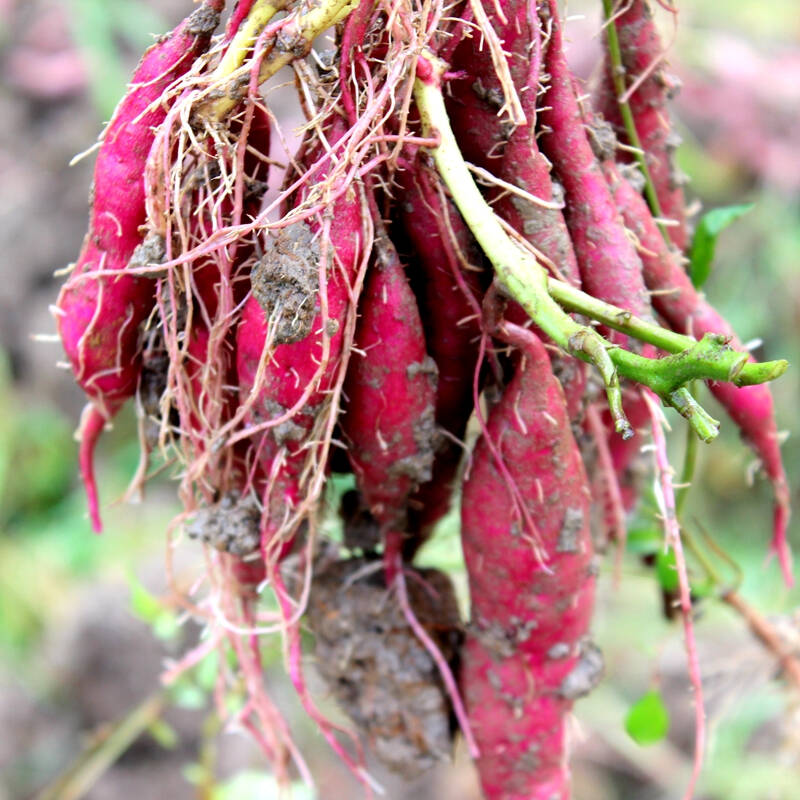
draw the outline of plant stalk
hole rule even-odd
[[[693,379],[732,381],[738,385],[764,382],[782,375],[788,364],[784,361],[750,364],[747,355],[729,348],[726,337],[707,335],[699,341],[667,331],[551,278],[532,255],[518,247],[508,236],[475,183],[463,158],[448,119],[441,87],[446,65],[429,52],[419,58],[414,91],[425,137],[438,139],[438,145],[430,149],[434,162],[463,218],[494,267],[498,282],[505,292],[522,306],[540,329],[567,352],[595,365],[603,378],[616,430],[626,438],[633,433],[622,409],[619,375],[650,387],[665,404],[674,407],[685,417],[700,438],[708,442],[717,435],[719,424],[692,397],[685,385]],[[650,342],[673,354],[661,359],[646,358],[611,344],[592,328],[578,323],[567,314],[559,302],[568,308],[594,318],[611,327]]]

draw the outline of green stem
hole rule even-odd
[[[438,135],[440,143],[431,151],[436,165],[466,223],[494,266],[498,281],[506,293],[518,301],[540,328],[560,347],[593,363],[598,367],[605,382],[608,399],[617,431],[627,437],[633,434],[623,412],[618,376],[610,357],[608,344],[593,330],[576,322],[566,314],[549,293],[546,273],[534,258],[513,243],[484,199],[465,164],[448,119],[441,90],[441,78],[446,65],[430,54],[426,59],[428,66],[422,73],[431,73],[431,80],[415,79],[415,97],[426,136]]]
[[[331,27],[344,19],[358,4],[359,0],[320,0],[309,5],[297,7],[275,33],[274,39],[267,46],[268,51],[261,64],[258,81],[262,84],[285,66],[308,53],[314,40]],[[217,122],[226,117],[239,103],[248,91],[248,74],[251,67],[248,62],[228,74],[226,83],[220,88],[211,93],[212,99],[198,108],[198,115]],[[248,35],[244,35],[236,47],[247,50],[253,43],[248,37],[251,27],[255,30],[271,18],[272,14],[284,5],[285,0],[271,4],[255,5],[250,15],[255,18],[245,23]],[[230,57],[231,64],[243,60],[238,53]]]
[[[165,692],[157,691],[110,728],[104,738],[88,747],[73,764],[37,795],[37,800],[77,800],[85,795],[105,773],[149,726],[160,718],[166,703]]]
[[[623,63],[616,24],[614,20],[614,0],[603,0],[603,6],[611,76],[620,113],[630,145],[634,148],[636,161],[645,181],[645,195],[653,216],[660,220],[662,216],[662,211],[645,155],[629,103],[622,99],[627,89],[625,81],[625,67]],[[665,240],[669,241],[664,225],[658,221],[658,226]]]
[[[680,487],[676,489],[675,496],[676,496],[676,514],[680,520],[683,514],[696,467],[698,450],[697,445],[697,439],[691,435],[691,431],[687,431],[684,459],[680,479]]]
[[[441,78],[447,66],[433,55],[425,54],[420,57],[414,91],[425,135],[440,141],[431,151],[435,164],[463,218],[494,267],[498,282],[506,293],[520,304],[542,331],[567,352],[597,366],[605,383],[609,404],[617,431],[628,437],[632,432],[622,410],[619,375],[650,387],[667,405],[677,408],[704,442],[716,437],[718,423],[699,406],[684,385],[694,379],[732,381],[740,385],[771,380],[784,372],[787,364],[782,361],[759,364],[747,364],[747,354],[732,350],[723,336],[707,335],[699,341],[667,331],[548,277],[535,258],[511,240],[476,185],[465,163],[449,123],[441,88]],[[640,337],[673,354],[662,359],[649,359],[612,345],[593,328],[579,324],[565,312],[558,300],[569,308],[599,320],[618,330]]]
[[[563,308],[583,315],[671,354],[681,354],[698,346],[698,341],[694,338],[670,331],[656,324],[637,317],[628,312],[585,293],[570,284],[548,277],[547,287],[550,294]],[[707,375],[710,379],[735,382],[738,386],[766,382],[782,375],[789,363],[781,360],[771,362],[753,363],[749,362],[746,355],[727,346],[726,338],[708,334],[703,341],[704,357],[715,361],[715,375]],[[647,366],[653,362],[646,359]]]

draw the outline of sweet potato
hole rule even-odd
[[[218,3],[206,3],[166,36],[146,51],[132,78],[130,88],[116,110],[106,130],[95,166],[93,198],[89,228],[78,262],[58,297],[56,318],[60,337],[78,382],[96,406],[83,429],[80,462],[88,497],[90,516],[95,530],[102,529],[92,469],[92,450],[102,428],[98,415],[108,420],[135,391],[140,365],[138,354],[139,325],[152,309],[152,283],[124,271],[142,240],[140,228],[145,221],[144,186],[142,178],[156,127],[166,118],[166,106],[160,99],[169,85],[190,68],[195,58],[206,49],[218,20]],[[120,272],[118,276],[94,276],[99,271]]]
[[[326,284],[329,342],[329,352],[324,374],[312,385],[323,355],[322,319],[319,307],[320,224],[315,220],[295,223],[281,230],[252,274],[253,292],[245,304],[237,334],[237,371],[241,397],[245,401],[254,389],[258,394],[250,422],[255,423],[277,418],[297,405],[310,385],[311,390],[303,407],[287,422],[268,429],[259,446],[259,457],[266,475],[273,475],[275,485],[265,503],[266,526],[262,531],[262,550],[275,546],[273,539],[288,509],[295,507],[300,497],[300,472],[306,453],[304,449],[316,418],[337,373],[342,347],[345,318],[349,307],[349,287],[353,282],[363,240],[360,197],[352,187],[334,203],[330,231]],[[260,382],[256,385],[258,369],[265,347],[270,319],[275,327],[277,344],[264,367]],[[334,117],[327,127],[327,140],[333,147],[347,129],[341,117]],[[302,163],[307,166],[315,163],[325,152],[321,143],[302,148]],[[317,175],[323,180],[327,171],[324,167]],[[286,458],[282,464],[276,458]]]
[[[677,135],[672,129],[668,105],[678,85],[677,79],[668,75],[663,62],[664,52],[648,0],[631,0],[615,18],[622,60],[628,87],[646,74],[628,100],[636,129],[660,207],[662,216],[677,223],[666,228],[669,238],[680,251],[684,251],[688,242],[685,202],[680,174],[675,165],[673,155],[678,142]],[[630,144],[621,118],[609,66],[596,97],[597,107],[607,121],[611,122],[621,140]]]
[[[256,104],[253,109],[242,166],[243,170],[243,194],[240,213],[236,214],[236,199],[228,194],[214,207],[216,220],[210,219],[208,206],[203,205],[193,218],[194,230],[191,238],[200,241],[210,236],[213,231],[225,226],[247,221],[258,213],[269,173],[269,161],[271,122],[268,112],[260,105]],[[226,284],[230,286],[231,296],[226,305],[226,312],[243,301],[248,289],[248,282],[235,267],[245,264],[253,251],[251,242],[238,242],[235,247],[227,246],[222,252],[207,255],[192,265],[194,289],[201,306],[201,313],[208,322],[213,322],[220,306],[221,294]],[[231,126],[234,135],[242,130],[242,121],[238,120]],[[209,142],[212,153],[214,144]]]
[[[729,323],[715,310],[695,288],[674,255],[668,249],[644,200],[611,162],[604,166],[617,205],[622,212],[626,225],[638,239],[646,284],[653,293],[653,305],[674,330],[700,338],[707,333],[719,333],[730,337],[732,346],[738,349],[743,348]],[[785,581],[793,583],[791,557],[786,537],[790,513],[790,493],[780,451],[780,439],[777,429],[771,392],[767,384],[737,387],[731,383],[709,382],[710,390],[724,407],[760,460],[772,484],[775,497],[772,546],[779,558]]]
[[[523,521],[515,517],[507,486],[484,439],[479,440],[463,490],[462,507],[462,539],[472,601],[470,632],[463,655],[461,678],[471,725],[481,753],[477,766],[486,797],[507,800],[568,798],[569,775],[566,760],[566,718],[574,699],[589,688],[585,679],[597,672],[599,652],[582,642],[588,631],[594,592],[587,478],[567,417],[563,390],[552,374],[546,350],[534,334],[506,323],[506,334],[522,350],[516,373],[489,417],[488,429],[537,526],[540,540],[533,542]]]
[[[506,98],[487,46],[476,30],[454,50],[454,68],[465,73],[466,78],[451,81],[448,108],[461,150],[469,160],[492,171],[502,180],[541,200],[544,204],[536,204],[522,195],[497,187],[491,189],[495,211],[535,248],[551,271],[574,285],[580,285],[581,279],[576,257],[562,211],[546,205],[560,202],[563,195],[560,185],[554,185],[549,162],[539,150],[536,135],[537,106],[541,65],[541,46],[538,19],[530,14],[530,4],[519,0],[503,4],[503,17],[491,4],[486,6],[486,14],[502,43],[511,77],[527,123],[515,127],[504,117],[498,116],[499,110]],[[581,415],[586,376],[584,366],[572,357],[563,356],[558,358],[557,373],[565,388],[571,418],[578,419]],[[507,311],[507,318],[523,324],[528,316],[513,303]]]
[[[625,230],[585,129],[582,112],[578,104],[563,47],[563,41],[557,6],[554,0],[550,0],[540,8],[540,14],[548,17],[551,34],[544,61],[550,80],[540,117],[543,128],[541,145],[565,188],[567,205],[566,218],[579,266],[584,290],[596,297],[645,318],[652,317],[649,298],[642,276],[641,261]],[[611,338],[622,344],[627,338],[615,333]]]
[[[416,547],[424,540],[433,526],[447,511],[450,505],[454,482],[463,450],[454,440],[463,439],[468,419],[473,409],[473,381],[478,355],[478,341],[481,334],[478,315],[483,290],[478,272],[482,260],[472,236],[452,202],[443,200],[438,188],[440,179],[417,159],[410,169],[397,172],[396,179],[402,191],[400,209],[404,230],[411,246],[410,269],[422,286],[419,300],[428,351],[438,370],[435,409],[436,426],[450,434],[438,437],[431,479],[420,486],[409,502],[410,530],[417,536]],[[459,254],[470,264],[471,270],[460,263]]]
[[[360,489],[372,515],[379,522],[386,545],[386,564],[393,570],[406,528],[406,507],[409,495],[420,485],[430,480],[432,467],[437,371],[436,363],[427,355],[421,318],[415,297],[406,277],[397,252],[380,221],[376,220],[375,259],[362,296],[355,344],[364,356],[355,355],[349,366],[345,389],[348,400],[341,423],[348,445],[348,454]]]

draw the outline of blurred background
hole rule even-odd
[[[62,356],[48,308],[60,284],[54,273],[76,258],[85,230],[92,157],[69,166],[71,159],[91,146],[118,99],[142,49],[186,13],[189,0],[0,0],[0,590],[0,800],[34,797],[69,798],[277,798],[256,748],[240,732],[222,732],[210,704],[216,665],[205,661],[167,694],[158,683],[166,659],[176,658],[198,635],[168,604],[164,574],[165,528],[178,509],[169,475],[151,483],[145,504],[107,506],[104,536],[91,535],[78,478],[73,433],[83,401],[69,373],[56,367]],[[760,339],[759,358],[788,358],[793,367],[774,387],[780,429],[791,434],[783,448],[796,505],[800,473],[797,412],[800,375],[800,23],[795,0],[754,3],[743,0],[684,0],[677,29],[670,14],[660,13],[665,42],[674,40],[669,63],[684,85],[674,107],[682,143],[677,160],[691,179],[687,195],[705,209],[748,202],[755,207],[721,235],[707,293],[746,341]],[[640,558],[657,550],[660,532],[646,508],[635,522],[619,585],[613,581],[613,557],[602,571],[594,637],[605,653],[607,680],[575,711],[575,797],[579,800],[670,800],[681,796],[690,770],[693,720],[679,620],[666,621],[661,609],[670,578]],[[800,784],[800,696],[776,679],[777,665],[735,614],[698,580],[696,623],[708,705],[709,745],[698,797],[716,800],[791,800]],[[708,534],[742,569],[740,594],[800,647],[799,593],[784,588],[776,564],[765,560],[771,517],[769,487],[751,469],[752,456],[726,421],[719,442],[703,448],[685,519]],[[361,796],[299,710],[282,678],[279,648],[274,648],[268,677],[319,780],[321,800]],[[99,447],[100,492],[105,501],[121,496],[139,461],[133,413],[121,414]],[[375,767],[389,799],[478,798],[471,769],[460,750],[455,762],[408,786]],[[599,2],[570,2],[571,57],[576,71],[588,80],[598,61]],[[424,563],[446,569],[462,580],[455,518],[450,516],[423,555]],[[676,425],[673,462],[679,465],[684,445],[682,426]],[[715,553],[712,559],[731,580],[735,572]],[[198,560],[198,550],[189,546],[183,558]],[[316,796],[298,787],[296,798]]]

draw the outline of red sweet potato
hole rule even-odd
[[[360,489],[372,515],[380,524],[386,545],[386,564],[393,570],[406,528],[406,505],[411,492],[431,478],[437,374],[436,363],[427,355],[422,322],[416,300],[394,246],[380,223],[376,220],[375,257],[361,300],[359,324],[356,333],[356,345],[365,356],[355,355],[349,367],[345,388],[347,403],[341,425],[348,443],[348,454]]]
[[[581,456],[571,431],[562,388],[552,373],[546,350],[534,334],[506,323],[505,328],[522,352],[515,375],[488,418],[488,430],[537,525],[540,540],[534,543],[523,521],[515,517],[508,488],[484,439],[479,440],[463,490],[462,507],[462,539],[472,601],[470,632],[462,656],[461,678],[471,725],[481,754],[476,764],[486,798],[507,800],[569,798],[569,778],[566,756],[566,721],[573,699],[588,690],[600,667],[599,651],[583,642],[590,624],[594,587],[589,519],[589,493]]]
[[[463,439],[468,419],[473,409],[473,382],[478,356],[478,341],[481,334],[478,316],[483,291],[477,270],[482,262],[471,234],[451,201],[442,202],[442,196],[437,190],[440,179],[419,161],[415,161],[412,169],[400,171],[395,178],[401,189],[401,213],[404,230],[412,247],[410,269],[417,272],[422,288],[420,306],[428,351],[438,369],[435,409],[435,424],[448,433],[438,438],[431,479],[420,486],[411,499],[409,506],[410,529],[418,536],[417,544],[424,540],[432,527],[449,510],[454,482],[463,450],[454,440]],[[460,263],[458,251],[473,268],[468,270]]]
[[[650,302],[642,275],[641,261],[626,233],[584,126],[583,116],[575,95],[572,79],[563,49],[563,39],[555,0],[550,0],[540,8],[540,14],[549,16],[551,35],[545,56],[545,70],[551,76],[540,117],[543,128],[541,145],[565,189],[567,203],[566,218],[578,261],[584,290],[596,297],[645,318],[651,317]],[[611,338],[623,343],[626,337],[615,334]]]
[[[497,115],[506,98],[487,45],[478,31],[474,30],[456,47],[453,56],[454,77],[448,84],[448,112],[462,152],[467,160],[492,171],[501,178],[547,201],[552,200],[552,188],[548,164],[538,151],[534,134],[540,70],[540,45],[538,25],[530,17],[529,4],[523,0],[513,0],[503,4],[504,20],[490,3],[485,9],[488,19],[502,43],[511,77],[527,122],[515,128],[506,118]],[[538,224],[531,223],[528,228],[546,227],[546,231],[538,237],[540,250],[555,263],[569,281],[578,278],[577,267],[568,247],[568,237],[558,210],[543,216],[555,218]],[[500,214],[518,230],[524,232],[523,218],[527,218],[530,208],[520,197],[509,196],[498,204]],[[553,228],[553,223],[562,230],[560,235]]]
[[[497,115],[505,97],[487,46],[477,31],[459,44],[454,53],[454,68],[463,71],[467,78],[450,81],[451,95],[448,108],[460,146],[468,159],[482,167],[491,169],[499,178],[548,203],[562,199],[561,187],[553,185],[550,164],[539,149],[535,133],[541,62],[540,30],[536,16],[531,17],[530,3],[520,0],[514,0],[502,6],[503,18],[491,4],[486,6],[487,16],[502,42],[510,74],[528,123],[515,127]],[[542,255],[546,265],[560,277],[579,286],[581,281],[576,257],[562,211],[536,204],[520,195],[495,187],[490,191],[494,199],[494,210]],[[586,376],[585,367],[574,358],[559,357],[558,375],[565,387],[571,418],[576,419],[581,415]],[[507,311],[507,318],[522,324],[528,319],[522,309],[512,304]]]
[[[684,251],[687,244],[686,207],[679,173],[674,164],[673,155],[677,140],[671,125],[668,104],[677,86],[677,80],[668,75],[663,62],[664,52],[648,0],[631,0],[615,18],[623,66],[626,74],[626,83],[629,87],[642,76],[647,75],[630,96],[629,103],[637,132],[663,216],[677,223],[666,228],[670,239],[680,251]],[[609,66],[606,68],[604,79],[596,96],[596,105],[606,120],[612,123],[620,139],[629,143],[621,118]]]
[[[89,230],[75,269],[62,289],[57,302],[57,321],[59,334],[78,381],[96,406],[83,429],[80,460],[94,530],[102,529],[91,462],[94,445],[103,427],[100,417],[109,419],[135,390],[140,367],[138,355],[139,325],[152,308],[152,283],[124,272],[141,239],[140,228],[145,221],[144,186],[142,178],[145,164],[154,136],[154,130],[166,117],[166,107],[159,99],[170,84],[190,68],[195,58],[206,49],[218,20],[217,3],[206,3],[144,54],[129,87],[106,130],[95,166],[93,199]],[[99,270],[120,272],[119,276],[93,276]]]
[[[647,285],[652,292],[654,307],[673,329],[700,338],[707,333],[718,333],[731,337],[731,345],[738,349],[742,347],[730,325],[705,299],[695,288],[674,255],[668,249],[644,200],[611,162],[604,165],[609,184],[613,189],[616,204],[622,212],[626,225],[637,237]],[[790,513],[790,493],[780,451],[780,440],[776,425],[772,396],[768,384],[738,387],[731,383],[709,382],[710,389],[739,428],[742,435],[758,456],[772,484],[775,497],[772,547],[778,555],[786,582],[793,583],[791,558],[786,537]]]
[[[265,499],[267,524],[262,531],[262,549],[267,550],[277,545],[273,540],[287,510],[295,507],[300,497],[300,471],[306,455],[304,448],[317,416],[337,373],[342,347],[344,326],[349,304],[349,287],[353,282],[360,256],[360,244],[363,240],[360,196],[351,187],[333,204],[326,279],[329,350],[326,367],[320,378],[312,385],[323,356],[322,320],[319,303],[320,224],[314,218],[308,223],[296,223],[280,231],[253,276],[254,290],[244,307],[237,335],[237,373],[242,401],[254,390],[259,392],[250,422],[255,423],[276,418],[297,405],[310,385],[311,390],[304,405],[292,419],[268,430],[260,443],[259,457],[266,475],[272,475],[275,483],[269,497]],[[267,338],[269,317],[276,323],[279,339],[256,386],[257,372]],[[341,117],[334,117],[326,131],[328,143],[333,147],[347,129]],[[302,162],[306,167],[313,164],[326,152],[320,143],[302,148]],[[318,174],[321,181],[328,171],[324,167]]]

